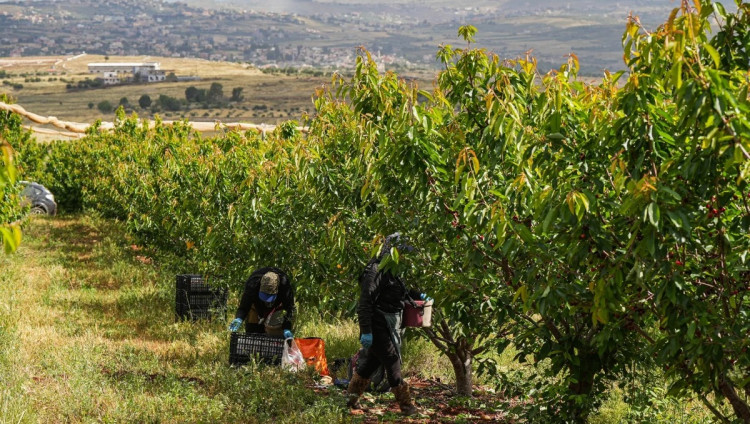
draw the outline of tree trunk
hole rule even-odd
[[[596,374],[601,371],[601,362],[597,354],[579,351],[578,356],[579,364],[575,365],[571,363],[568,365],[570,374],[575,378],[576,382],[569,382],[568,389],[571,394],[578,396],[591,396],[593,391],[594,381]],[[589,402],[583,403],[579,403],[569,400],[567,408],[573,415],[574,422],[579,423],[586,423],[592,408]]]
[[[465,339],[460,339],[454,351],[447,354],[455,372],[457,394],[465,396],[472,396],[473,391],[472,376],[472,362],[473,356],[470,348],[467,348],[467,343]]]
[[[740,398],[731,382],[726,378],[722,378],[718,385],[721,392],[729,401],[737,417],[741,419],[745,423],[750,424],[750,408],[747,403]]]
[[[473,388],[473,381],[472,366],[474,354],[482,350],[472,351],[472,344],[466,336],[454,338],[446,320],[441,320],[432,328],[425,328],[424,330],[434,345],[444,354],[448,357],[453,367],[456,380],[456,390],[459,395],[472,396]]]

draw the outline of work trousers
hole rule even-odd
[[[402,383],[401,368],[400,341],[400,336],[394,338],[394,333],[399,332],[399,328],[394,329],[388,324],[383,316],[377,313],[373,316],[372,325],[373,344],[367,350],[363,362],[361,359],[357,368],[357,373],[361,376],[369,379],[379,366],[383,365],[390,388],[398,386]]]

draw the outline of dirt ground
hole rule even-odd
[[[470,398],[458,396],[452,387],[436,380],[428,380],[411,377],[406,379],[410,386],[412,395],[418,408],[418,413],[410,417],[405,417],[400,414],[400,410],[391,393],[365,393],[360,401],[361,409],[352,410],[351,415],[357,421],[364,423],[395,422],[414,423],[511,423],[515,422],[501,410],[497,395],[487,388],[475,387],[474,397]],[[344,396],[346,390],[332,386],[327,388],[315,388],[316,392],[323,396]]]

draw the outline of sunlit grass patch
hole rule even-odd
[[[27,241],[16,255],[1,258],[4,270],[0,292],[0,375],[3,381],[0,404],[0,422],[80,422],[93,421],[116,422],[340,422],[349,420],[343,397],[337,394],[322,396],[312,390],[313,381],[310,374],[290,375],[276,367],[256,366],[233,368],[228,365],[229,338],[226,319],[218,318],[212,321],[176,321],[174,311],[174,270],[168,257],[158,264],[141,262],[137,257],[145,252],[129,249],[127,238],[117,224],[92,217],[74,216],[31,221],[26,232]]]

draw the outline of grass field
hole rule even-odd
[[[24,243],[14,255],[0,257],[0,378],[0,423],[73,422],[291,422],[320,423],[380,420],[399,421],[390,393],[366,398],[373,409],[366,414],[350,415],[340,389],[312,390],[313,376],[282,373],[276,367],[252,366],[238,370],[228,367],[228,319],[215,322],[174,322],[174,275],[181,271],[177,262],[132,244],[116,223],[84,216],[33,219],[25,228]],[[351,355],[358,347],[357,323],[311,316],[303,307],[295,335],[323,337],[329,359]],[[429,376],[450,384],[450,367],[425,341],[409,338],[405,353],[405,374],[418,382]],[[429,414],[442,414],[427,401],[423,402],[423,415],[413,422],[430,422]],[[237,304],[237,293],[233,292],[229,299],[230,312]]]

